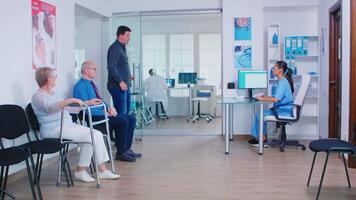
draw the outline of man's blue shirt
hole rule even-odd
[[[87,79],[82,78],[74,85],[73,92],[73,97],[76,98],[83,100],[81,101],[86,101],[90,100],[94,98],[98,98],[96,94],[95,90],[91,82],[91,80],[87,80]],[[103,107],[97,107],[99,108],[95,108],[91,109],[91,114],[94,116],[103,116],[104,114],[104,112]]]

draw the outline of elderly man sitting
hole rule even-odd
[[[114,107],[110,107],[107,111],[109,117],[109,121],[110,131],[115,130],[115,143],[117,147],[116,160],[128,162],[135,162],[136,158],[140,158],[142,155],[131,150],[132,143],[134,131],[136,124],[136,118],[131,115],[118,115]],[[95,63],[89,61],[85,61],[82,65],[82,77],[75,85],[73,89],[73,97],[86,101],[95,99],[101,102],[102,100],[97,88],[93,81],[96,76],[96,71],[97,69]],[[105,119],[105,114],[103,108],[92,108],[91,111],[93,121],[99,121]]]

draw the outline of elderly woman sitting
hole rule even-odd
[[[47,67],[36,69],[35,77],[39,88],[32,96],[32,106],[40,125],[40,134],[42,138],[59,138],[60,134],[61,113],[62,109],[72,103],[83,104],[81,100],[73,98],[69,98],[64,100],[56,96],[54,90],[57,76],[54,70]],[[68,112],[64,110],[64,117],[62,135],[63,139],[68,139],[77,142],[91,142],[90,129],[72,122],[71,117]],[[121,175],[117,175],[106,169],[105,162],[109,160],[101,131],[94,130],[94,139],[96,147],[97,162],[99,166],[99,171],[98,176],[102,179],[118,179]],[[92,182],[96,180],[86,172],[85,168],[89,166],[93,152],[92,146],[89,144],[80,144],[79,160],[78,163],[77,168],[74,174],[75,178],[84,182]],[[84,103],[89,105],[93,105],[97,103],[95,99]]]

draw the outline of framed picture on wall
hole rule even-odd
[[[235,66],[236,69],[245,68],[249,69],[252,68],[252,47],[250,46],[235,46],[234,52]]]
[[[251,17],[237,17],[239,18],[234,18],[234,39],[237,40],[251,40],[252,36],[252,21]]]
[[[56,7],[53,5],[47,3],[40,0],[32,0],[31,9],[32,7],[32,66],[34,69],[42,67],[49,67],[55,69],[57,64],[56,51]]]

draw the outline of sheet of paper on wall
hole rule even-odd
[[[251,17],[241,17],[237,18],[234,18],[234,39],[237,40],[251,40],[252,38],[252,22]]]
[[[245,68],[249,69],[252,68],[252,47],[250,46],[236,46],[234,51],[235,61],[235,67],[236,69]]]

